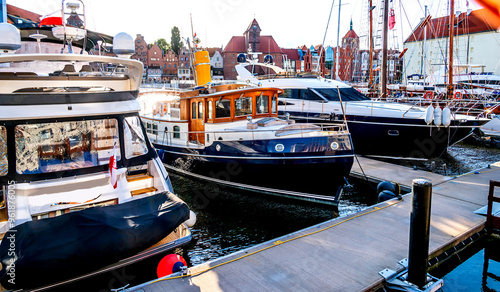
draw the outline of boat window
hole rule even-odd
[[[285,89],[284,92],[281,97],[284,98],[288,98],[306,100],[323,100],[318,96],[309,90],[307,89]]]
[[[354,101],[369,100],[369,98],[361,93],[355,89],[351,87],[347,87],[349,88],[341,88],[339,89],[343,103],[345,101]],[[330,101],[339,101],[338,91],[337,88],[315,88],[314,90],[321,94],[325,98]]]
[[[208,101],[207,103],[207,107],[208,117],[206,117],[210,120],[213,119],[213,110],[212,106],[213,102],[212,101]]]
[[[252,97],[242,97],[235,100],[235,116],[240,116],[251,115],[252,113]]]
[[[105,119],[103,120],[74,121],[49,123],[27,124],[19,125],[15,127],[16,160],[16,171],[20,174],[30,174],[45,173],[84,168],[108,164],[110,157],[113,153],[114,144],[119,150],[118,127],[117,119]],[[120,151],[116,151],[117,160],[120,160]]]
[[[257,96],[256,101],[256,113],[258,114],[269,113],[269,96],[263,95],[259,95],[261,96]]]
[[[4,176],[7,175],[8,171],[8,166],[7,147],[7,136],[6,129],[4,126],[0,126],[0,176]]]
[[[158,123],[157,125],[156,123],[152,125],[152,134],[153,134],[157,135],[158,133]]]
[[[132,116],[124,118],[124,130],[125,152],[125,157],[128,159],[142,155],[148,153],[148,150],[145,138],[142,130],[140,121],[137,116]]]
[[[178,126],[174,126],[173,129],[174,133],[173,134],[173,138],[178,138],[179,140],[180,136],[180,127]]]
[[[231,101],[226,99],[222,99],[222,100],[217,101],[215,105],[216,107],[216,118],[220,118],[231,117]]]
[[[203,113],[203,104],[202,102],[198,102],[198,119],[203,119],[204,114]]]
[[[272,97],[272,103],[271,107],[272,113],[276,113],[277,111],[277,97],[278,96],[274,95]]]
[[[197,108],[196,110],[197,105],[196,102],[192,102],[192,119],[196,119],[196,118]]]

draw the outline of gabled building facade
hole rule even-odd
[[[490,72],[496,75],[500,75],[500,52],[498,42],[500,38],[500,32],[496,30],[500,27],[500,23],[493,18],[488,17],[486,9],[480,9],[461,13],[455,18],[454,27],[454,55],[455,74],[457,74],[460,66],[465,67],[473,65],[470,69],[466,67],[465,72]],[[449,16],[423,21],[404,42],[404,48],[408,49],[404,56],[404,78],[415,74],[428,76],[433,74],[443,80],[442,76],[447,75],[449,38]]]
[[[283,67],[283,52],[272,36],[261,35],[261,29],[257,21],[254,19],[245,31],[242,36],[233,36],[228,43],[222,52],[224,71],[224,79],[229,80],[236,80],[237,74],[234,67],[237,63],[237,56],[241,53],[248,53],[250,48],[253,53],[260,53],[258,56],[259,62],[263,62],[266,55],[271,55],[276,66]]]

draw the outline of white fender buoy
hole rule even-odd
[[[189,219],[185,221],[186,225],[190,228],[194,226],[196,222],[196,214],[192,211],[190,209]]]
[[[428,125],[432,123],[434,115],[434,107],[431,105],[429,105],[426,110],[425,121]]]
[[[442,125],[446,127],[450,126],[451,122],[451,110],[447,107],[445,107],[442,112]]]
[[[438,105],[434,110],[434,123],[436,126],[440,126],[442,121],[442,110]]]

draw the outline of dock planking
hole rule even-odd
[[[359,212],[340,218],[336,218],[320,224],[191,268],[188,276],[148,283],[132,288],[126,291],[324,291],[372,291],[381,285],[384,280],[377,272],[385,268],[401,270],[398,261],[408,256],[409,232],[411,205],[411,194],[406,194],[402,201],[394,200],[383,202]],[[431,211],[430,257],[436,256],[485,227],[485,217],[472,212],[487,204],[489,181],[500,178],[500,162],[471,174],[456,177],[446,177],[361,157],[360,162],[364,172],[370,179],[395,181],[410,188],[413,178],[427,178],[433,182],[433,189]]]

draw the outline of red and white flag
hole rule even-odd
[[[389,28],[391,31],[394,27],[396,22],[395,20],[395,16],[394,9],[391,8],[389,15]]]
[[[39,27],[40,27],[43,25],[63,25],[63,19],[61,15],[61,11],[59,10],[46,15],[41,17]]]
[[[111,184],[115,190],[117,187],[117,172],[116,153],[116,149],[114,145],[113,147],[113,154],[110,158],[109,163],[109,167],[110,175],[111,181],[110,179]]]

